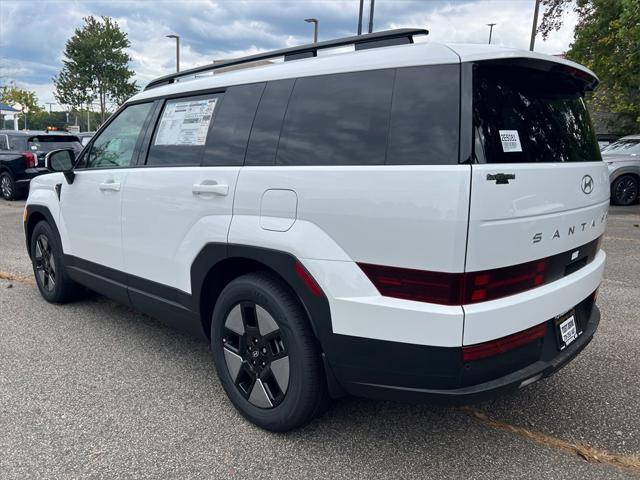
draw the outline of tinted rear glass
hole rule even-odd
[[[518,67],[484,65],[475,67],[473,83],[473,108],[477,139],[476,144],[476,155],[480,161],[492,163],[580,162],[585,161],[601,161],[601,156],[589,116],[580,92],[560,75]]]
[[[82,150],[82,145],[77,137],[69,136],[61,136],[45,135],[43,136],[30,137],[28,141],[28,149],[32,151],[47,152],[59,149],[65,149],[69,148],[78,151]]]
[[[460,69],[459,64],[399,68],[396,75],[391,112],[391,119],[386,164],[411,165],[432,165],[455,164],[458,160]]]
[[[349,73],[302,78],[297,80],[288,106],[280,139],[276,164],[285,165],[384,165],[393,85],[395,70],[380,70],[365,72]]]

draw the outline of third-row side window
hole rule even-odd
[[[436,165],[457,163],[459,118],[459,65],[452,64],[336,74],[277,81],[268,83],[261,100],[254,122],[248,147],[245,165],[381,165],[385,164],[406,165]]]

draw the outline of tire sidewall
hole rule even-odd
[[[62,252],[59,246],[56,235],[50,225],[45,221],[40,221],[34,228],[31,237],[30,244],[30,248],[33,270],[36,283],[41,294],[46,301],[53,302],[59,302],[63,299],[65,279]],[[42,235],[46,237],[51,249],[51,254],[53,255],[56,269],[56,281],[54,289],[51,291],[45,289],[39,282],[36,270],[36,241]]]
[[[282,431],[299,426],[309,414],[299,407],[309,402],[304,398],[316,388],[320,366],[308,361],[303,340],[297,332],[306,320],[303,310],[298,305],[293,311],[289,311],[293,303],[285,303],[280,298],[259,282],[254,282],[249,274],[232,281],[220,295],[213,312],[211,334],[211,348],[216,368],[223,387],[235,407],[247,418],[255,424],[273,431]],[[224,323],[231,309],[243,301],[253,302],[268,311],[279,326],[289,356],[290,372],[289,385],[283,401],[275,407],[268,409],[263,409],[255,406],[242,396],[235,385],[227,367],[222,346],[222,335]]]
[[[0,196],[6,200],[11,201],[16,199],[16,187],[15,183],[11,174],[5,171],[0,173]],[[11,191],[9,197],[5,196],[1,189],[1,185],[2,181],[3,178],[7,178],[9,179],[9,183],[11,186]]]
[[[619,200],[616,193],[618,188],[618,185],[624,180],[630,179],[635,182],[636,186],[636,192],[637,192],[640,187],[638,180],[632,176],[624,175],[615,180],[612,189],[612,196],[614,205],[626,206],[631,205],[637,202],[640,196],[636,193],[636,198],[630,202],[626,203]]]

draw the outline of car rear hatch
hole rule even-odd
[[[77,155],[82,150],[82,145],[77,137],[69,135],[43,134],[29,137],[28,142],[28,150],[37,157],[37,167],[44,167],[44,158],[47,153],[54,150],[63,149],[73,149]]]
[[[478,62],[473,66],[473,114],[475,163],[472,168],[467,254],[465,266],[467,303],[490,301],[530,290],[576,272],[592,261],[597,253],[597,240],[605,231],[609,194],[609,185],[606,165],[602,161],[593,129],[583,98],[584,91],[595,86],[598,80],[584,71],[554,62],[535,59],[512,59]],[[474,319],[465,319],[465,344],[483,341],[485,336],[510,334],[531,325],[506,318],[503,324],[488,328],[473,325]],[[469,272],[486,272],[486,275],[469,275]]]

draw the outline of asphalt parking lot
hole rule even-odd
[[[63,307],[45,303],[31,281],[31,268],[25,249],[21,224],[23,202],[0,202],[0,479],[49,478],[348,478],[543,478],[566,479],[638,478],[640,467],[640,206],[611,208],[604,246],[608,256],[605,278],[598,297],[603,319],[595,339],[575,361],[552,377],[494,401],[465,408],[397,404],[350,398],[338,401],[329,412],[301,430],[287,434],[272,434],[254,427],[235,412],[217,380],[207,345],[167,328],[154,320],[97,295]]]

